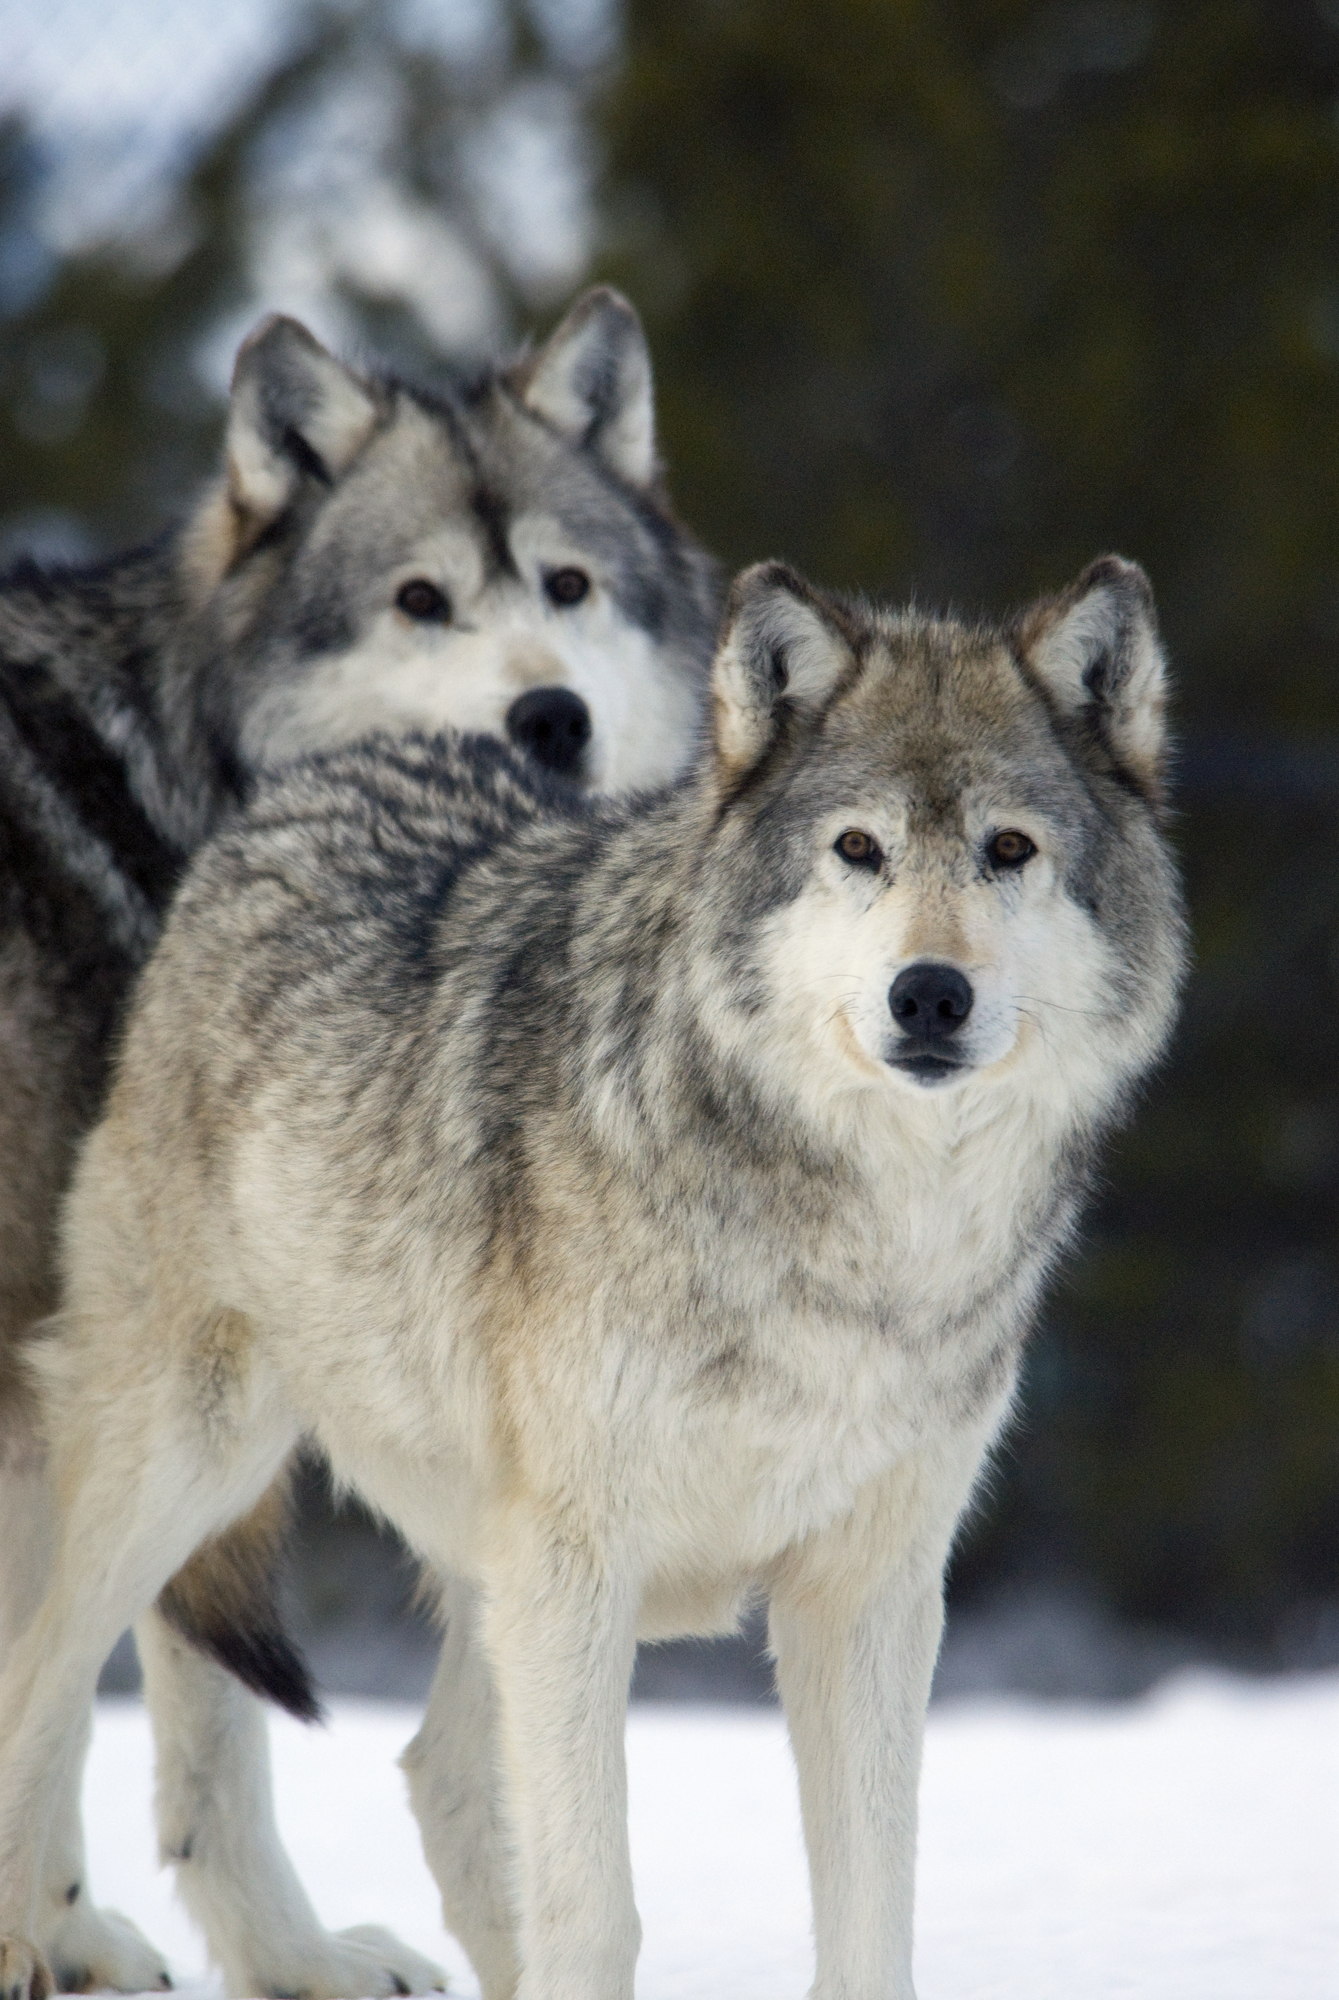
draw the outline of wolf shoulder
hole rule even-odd
[[[512,991],[547,967],[547,984],[567,964],[576,903],[589,901],[611,841],[635,844],[646,801],[593,796],[554,778],[491,737],[444,734],[374,737],[348,749],[302,758],[259,779],[249,803],[205,846],[186,875],[146,984],[147,1004],[162,1017],[183,1004],[208,1013],[222,1031],[221,1007],[252,1041],[298,1032],[304,1025],[361,1019],[405,1032],[421,1027],[433,993],[467,975],[475,986]],[[270,1035],[259,1033],[266,1010],[272,1016]]]

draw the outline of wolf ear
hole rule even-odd
[[[238,519],[238,555],[289,507],[305,478],[328,486],[348,467],[371,433],[380,411],[372,393],[297,321],[278,315],[263,320],[240,347],[234,370],[225,445],[228,497]]]
[[[630,303],[610,287],[597,287],[583,294],[539,351],[511,377],[524,405],[566,437],[594,451],[620,477],[635,486],[647,486],[657,473],[652,376],[649,352],[639,318]]]
[[[1149,582],[1140,566],[1110,554],[1091,564],[1065,593],[1032,606],[1020,619],[1014,633],[1024,659],[1062,714],[1087,714],[1119,764],[1156,800],[1162,793],[1166,757],[1166,669]]]
[[[826,605],[793,570],[780,562],[768,562],[747,569],[735,580],[727,607],[725,625],[713,667],[711,685],[714,740],[718,761],[727,780],[735,780],[754,765],[767,749],[787,715],[817,713],[854,661],[851,649]]]

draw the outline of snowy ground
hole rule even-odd
[[[1331,2000],[1339,1993],[1339,1674],[1261,1683],[1189,1675],[1127,1706],[1030,1705],[996,1700],[939,1704],[930,1722],[923,1793],[917,1964],[919,2000]],[[640,1705],[629,1716],[632,1846],[645,1939],[637,1980],[640,2000],[802,2000],[813,1971],[795,1782],[780,1716],[774,1710]],[[329,1730],[305,1730],[281,1717],[273,1725],[276,1783],[285,1835],[324,1919],[333,1926],[379,1920],[446,1964],[459,1995],[477,1993],[460,1951],[445,1936],[393,1759],[417,1723],[408,1706],[338,1703]],[[86,1789],[94,1894],[130,1913],[164,1949],[194,2000],[208,1992],[199,1944],[152,1859],[148,1726],[137,1703],[101,1703]]]

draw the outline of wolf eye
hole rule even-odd
[[[1005,870],[1020,868],[1037,852],[1035,844],[1024,834],[1016,830],[1004,830],[994,836],[987,846],[987,857],[993,867]]]
[[[448,622],[451,617],[451,600],[434,584],[425,578],[415,578],[402,585],[395,599],[397,607],[408,616],[418,621]]]
[[[882,858],[881,850],[871,836],[859,829],[848,829],[835,842],[835,851],[846,861],[852,865],[875,869],[880,865]]]
[[[567,566],[548,572],[544,578],[544,588],[550,600],[555,606],[568,607],[578,604],[588,595],[591,587],[588,575],[582,570],[574,566]]]

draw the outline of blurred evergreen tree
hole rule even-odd
[[[1334,1023],[1339,982],[1339,674],[1339,6],[1288,0],[628,0],[625,56],[601,104],[608,270],[645,310],[657,359],[664,445],[685,515],[731,561],[785,554],[827,583],[997,608],[1063,581],[1107,547],[1143,560],[1154,580],[1183,695],[1185,814],[1178,831],[1192,886],[1200,964],[1177,1054],[1117,1157],[1089,1251],[1062,1290],[1032,1357],[1023,1418],[957,1566],[959,1591],[1022,1569],[1096,1579],[1118,1609],[1307,1651],[1307,1606],[1335,1600],[1339,1520],[1339,1056]]]
[[[420,375],[476,360],[553,302],[554,279],[569,286],[573,271],[517,258],[489,186],[488,128],[524,94],[581,85],[581,51],[539,35],[522,0],[496,0],[492,34],[470,62],[413,33],[415,9],[317,4],[296,15],[288,54],[230,119],[198,142],[181,175],[149,216],[128,220],[125,232],[59,258],[42,243],[42,198],[51,163],[16,119],[0,127],[0,542],[20,547],[28,537],[91,549],[120,547],[162,526],[216,462],[227,355],[261,311],[315,306],[319,333],[356,355],[362,348]],[[431,28],[433,7],[416,10]]]

